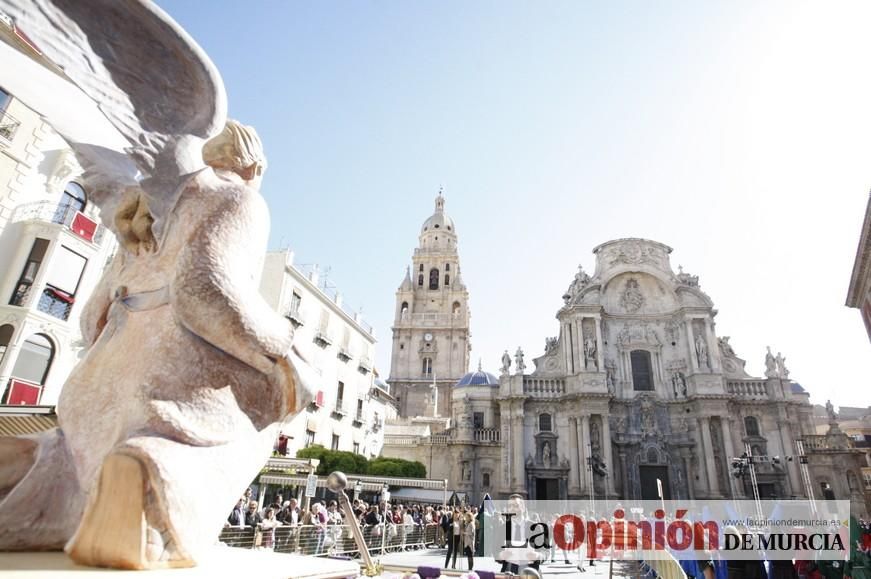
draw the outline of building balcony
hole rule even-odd
[[[501,443],[501,431],[497,428],[478,428],[474,430],[474,439],[476,442],[489,443]]]
[[[304,324],[299,308],[293,308],[285,314],[285,317],[291,322],[295,329],[303,325]]]
[[[364,421],[364,412],[361,410],[357,410],[353,420],[353,426],[357,427],[361,427],[363,425]]]
[[[10,146],[21,123],[11,115],[4,111],[0,111],[0,148],[4,148]]]
[[[347,413],[344,406],[344,402],[342,398],[338,398],[333,409],[332,414],[340,418],[345,416]]]
[[[358,364],[358,370],[363,374],[368,374],[373,369],[371,360],[367,357],[361,357]]]
[[[343,362],[347,362],[351,360],[352,356],[349,350],[345,347],[340,347],[337,353],[337,357]]]
[[[81,213],[75,207],[46,200],[32,203],[23,204],[16,207],[9,222],[37,221],[58,224],[79,238],[99,246],[104,239],[106,228]]]
[[[562,379],[542,379],[523,376],[523,390],[524,394],[535,397],[549,398],[563,396],[566,392],[565,381]]]
[[[46,287],[43,291],[41,296],[37,305],[37,310],[62,320],[67,321],[74,303],[74,298],[62,291],[51,287]]]
[[[768,399],[769,396],[766,382],[761,380],[742,380],[740,381],[727,381],[727,391],[729,394],[740,398],[754,400],[761,400]]]
[[[322,348],[326,348],[333,344],[333,340],[324,330],[320,330],[315,333],[315,335],[313,339],[314,343]]]

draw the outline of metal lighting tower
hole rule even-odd
[[[813,490],[813,486],[810,477],[807,464],[807,457],[805,454],[802,440],[796,439],[794,442],[798,454],[799,464],[799,468],[803,482],[805,486],[807,497],[810,503],[812,514],[817,515],[817,509]]]

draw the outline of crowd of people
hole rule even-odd
[[[312,499],[308,509],[301,506],[295,497],[286,500],[278,493],[262,509],[249,487],[234,506],[226,520],[222,541],[234,546],[243,546],[316,555],[328,553],[353,553],[357,549],[345,517],[336,500]],[[355,498],[352,503],[353,516],[357,519],[370,553],[381,549],[396,550],[419,548],[447,548],[446,568],[450,561],[455,569],[458,556],[463,556],[472,569],[479,530],[476,521],[478,508],[474,507],[444,507],[440,505],[371,503]]]

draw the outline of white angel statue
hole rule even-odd
[[[232,505],[268,457],[282,420],[306,406],[312,397],[311,370],[292,347],[293,327],[261,298],[257,287],[259,259],[266,247],[270,216],[257,188],[266,162],[255,131],[226,119],[226,98],[221,78],[210,60],[187,34],[153,3],[139,0],[0,0],[0,7],[86,96],[90,97],[121,138],[122,148],[94,139],[48,91],[36,106],[69,142],[86,171],[84,183],[101,209],[101,219],[119,237],[119,250],[81,316],[87,352],[66,381],[57,406],[59,428],[33,437],[0,439],[0,549],[64,549],[79,564],[139,569],[192,566],[216,539],[224,519],[223,505]]]

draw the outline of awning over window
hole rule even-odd
[[[391,500],[394,502],[417,502],[433,504],[443,504],[446,498],[446,494],[444,490],[409,488],[401,488],[391,493]],[[447,496],[451,496],[449,492]]]
[[[303,476],[282,475],[274,474],[263,474],[259,479],[261,484],[272,484],[286,487],[297,486],[306,486],[307,481],[307,477]],[[382,484],[371,483],[362,483],[362,490],[369,492],[380,492],[382,489]],[[345,492],[352,493],[356,479],[349,478],[349,485]],[[318,477],[318,482],[317,486],[322,488],[326,487],[326,477]]]
[[[0,436],[18,436],[37,433],[52,429],[57,426],[57,417],[52,406],[0,406]]]

